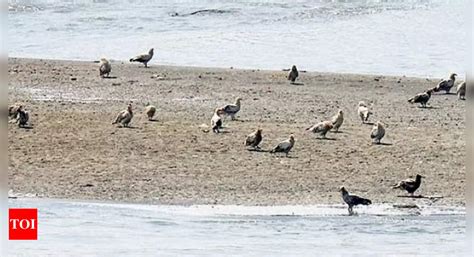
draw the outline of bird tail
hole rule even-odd
[[[131,62],[136,61],[134,60],[136,59],[132,58],[128,60]]]
[[[410,103],[413,103],[414,99],[415,98],[412,98],[408,99],[409,104]]]
[[[371,200],[367,199],[362,199],[362,200],[361,204],[365,205],[369,205],[372,204]]]
[[[432,90],[435,92],[439,92],[440,91],[440,87],[438,86],[434,87]]]
[[[394,184],[396,185],[392,186],[392,189],[396,189],[400,188],[400,184]]]

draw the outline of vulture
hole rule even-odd
[[[446,92],[446,94],[448,94],[453,86],[457,75],[456,73],[452,73],[449,78],[448,80],[443,79],[443,80],[438,83],[438,84],[434,89],[435,92],[438,92],[442,90]]]
[[[131,62],[139,62],[144,64],[146,68],[147,66],[148,68],[147,64],[152,58],[154,53],[154,49],[152,48],[151,48],[148,53],[139,55],[134,57],[129,60]]]
[[[339,129],[343,123],[344,119],[343,115],[343,111],[341,110],[340,109],[336,115],[332,117],[331,121],[333,126],[334,131],[338,132],[339,130]]]
[[[231,116],[231,119],[234,120],[235,120],[235,116],[240,110],[241,106],[241,102],[242,98],[238,97],[236,99],[234,104],[229,104],[221,108],[226,115]]]
[[[116,124],[119,123],[124,127],[128,127],[133,117],[132,105],[130,102],[126,110],[122,110],[124,111],[119,112],[115,120],[112,124]]]
[[[423,93],[420,93],[409,99],[408,102],[413,103],[420,103],[421,105],[421,107],[426,107],[427,102],[428,102],[431,97],[431,95],[433,91],[433,89],[430,89]]]
[[[18,110],[20,106],[21,105],[15,104],[8,107],[8,114],[9,118],[14,119],[16,118],[18,114]]]
[[[348,205],[348,209],[349,215],[353,215],[353,207],[359,205],[368,205],[372,204],[371,200],[367,199],[354,195],[350,195],[343,185],[340,189],[342,196],[343,201]]]
[[[327,132],[331,130],[334,126],[332,121],[322,121],[324,122],[320,122],[306,129],[308,131],[310,131],[314,133],[318,133],[323,137],[321,138],[326,138],[326,136]]]
[[[17,116],[18,126],[20,127],[24,127],[28,125],[29,118],[29,114],[25,109],[24,111],[23,106],[20,105],[18,108],[17,112]]]
[[[254,148],[255,149],[260,149],[259,145],[263,138],[262,135],[262,129],[257,129],[256,131],[248,135],[246,139],[245,144],[246,146],[250,146]]]
[[[463,100],[465,100],[466,88],[466,82],[463,82],[457,86],[457,91],[458,99]]]
[[[147,105],[145,108],[145,112],[147,116],[149,121],[152,121],[154,116],[156,112],[156,107],[152,105],[148,104]]]
[[[270,151],[270,153],[273,153],[282,152],[286,154],[287,157],[288,155],[288,154],[293,147],[295,143],[295,140],[293,135],[290,135],[288,139],[281,142]]]
[[[374,143],[379,144],[381,143],[381,139],[383,138],[385,134],[385,130],[384,126],[381,122],[377,122],[373,127],[372,131],[371,132],[371,137],[374,141]]]
[[[221,116],[223,113],[223,112],[222,108],[216,108],[216,109],[211,119],[211,127],[214,133],[218,133],[220,132],[219,129],[222,128],[222,121]]]
[[[369,109],[364,101],[360,101],[358,105],[358,114],[363,124],[367,122],[369,117],[372,113]]]
[[[287,79],[291,81],[291,83],[294,83],[299,75],[298,71],[295,65],[293,65],[290,72],[289,73]]]
[[[421,179],[424,178],[424,177],[418,174],[417,173],[415,180],[411,179],[403,180],[401,181],[397,184],[393,186],[393,189],[401,189],[406,190],[412,197],[414,193],[420,186],[421,184]]]
[[[99,70],[100,77],[109,77],[109,73],[111,72],[111,65],[109,61],[105,58],[101,58],[100,61],[100,65],[101,63]]]

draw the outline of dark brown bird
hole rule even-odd
[[[295,82],[299,75],[298,71],[295,65],[293,65],[289,74],[288,75],[288,80],[290,80],[292,84],[293,83]]]
[[[427,102],[430,100],[433,89],[430,89],[426,91],[426,92],[418,94],[408,100],[408,102],[413,103],[420,103],[421,105],[421,107],[426,107]]]
[[[262,135],[262,129],[257,129],[256,131],[248,135],[246,139],[245,144],[246,146],[250,146],[254,148],[255,149],[260,149],[259,145],[263,138]]]
[[[25,109],[24,111],[23,106],[20,105],[17,111],[17,119],[18,125],[21,129],[22,128],[28,125],[29,118],[29,114]]]
[[[446,94],[448,94],[453,86],[457,75],[456,73],[452,73],[449,78],[448,80],[443,79],[443,80],[438,83],[438,84],[434,89],[435,92],[438,92],[442,90],[446,92]]]
[[[144,64],[145,66],[145,68],[147,68],[147,64],[152,58],[154,54],[154,50],[155,49],[151,48],[148,53],[139,55],[134,57],[129,60],[131,62],[139,62]]]
[[[368,205],[372,204],[371,200],[367,199],[354,195],[350,195],[348,191],[346,190],[344,186],[342,186],[341,188],[340,186],[340,191],[342,194],[342,198],[344,202],[348,205],[348,209],[349,215],[353,215],[353,207],[359,205]]]
[[[119,123],[124,127],[128,127],[133,117],[132,105],[130,102],[126,110],[124,110],[118,113],[115,120],[112,124],[116,124]]]
[[[411,179],[403,180],[401,181],[397,184],[393,186],[393,189],[397,189],[397,188],[405,190],[412,196],[413,196],[415,191],[420,187],[421,183],[421,179],[424,178],[424,177],[418,174],[417,173],[415,180]]]

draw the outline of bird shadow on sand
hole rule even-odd
[[[151,119],[147,121],[154,122],[159,122],[159,120],[157,119]]]
[[[132,126],[117,126],[117,128],[122,129],[142,129],[140,127]]]
[[[427,110],[432,109],[440,109],[438,107],[428,106],[424,107],[420,106],[418,106],[418,108],[423,109],[429,109]]]
[[[368,125],[372,125],[372,126],[376,124],[373,122],[366,122],[362,124]]]
[[[318,137],[315,139],[320,140],[334,141],[338,140],[335,138],[326,138],[328,137],[324,138]]]
[[[289,84],[299,86],[303,86],[304,84],[305,83],[296,82],[292,82]]]
[[[29,125],[30,126],[24,126],[18,128],[29,130],[35,128],[33,126]]]
[[[103,79],[117,79],[117,77],[115,76],[110,76],[106,77],[103,77]]]
[[[231,132],[227,131],[221,131],[223,130],[219,131],[218,133],[215,134],[226,134]]]
[[[270,152],[270,150],[267,150],[255,148],[248,148],[247,150],[251,152],[256,152],[263,153]]]
[[[394,144],[392,143],[385,143],[381,142],[379,143],[372,143],[372,145],[377,145],[386,146],[390,146]]]

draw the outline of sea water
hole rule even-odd
[[[9,0],[8,31],[7,43],[11,57],[21,57],[96,61],[102,56],[115,60],[124,61],[153,47],[156,52],[151,64],[269,69],[286,69],[295,64],[302,70],[330,72],[362,73],[438,77],[446,77],[451,72],[464,73],[469,40],[467,33],[468,15],[467,0],[267,0],[238,0],[228,1],[206,0],[38,0]]]
[[[27,207],[38,208],[38,241],[9,241],[9,256],[416,256],[467,256],[465,207],[421,206],[414,209],[396,208],[389,204],[374,205],[355,208],[356,215],[349,217],[345,205],[266,206],[196,205],[184,206],[125,204],[25,198],[9,200],[9,207]]]

